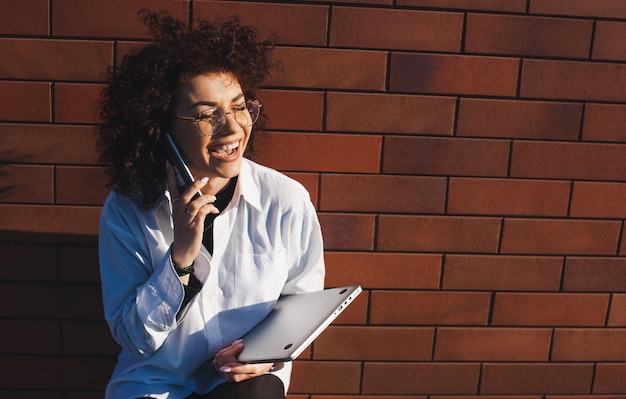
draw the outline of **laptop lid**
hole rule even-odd
[[[242,363],[271,363],[291,361],[297,358],[321,333],[362,291],[361,286],[347,286],[300,294],[284,296],[279,299],[274,309],[257,325],[243,337],[245,347],[238,357],[238,361]]]

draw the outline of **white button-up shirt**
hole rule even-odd
[[[106,398],[126,399],[144,397],[177,399],[187,397],[191,392],[206,393],[224,380],[211,364],[215,353],[239,338],[269,313],[280,295],[308,292],[322,289],[324,276],[323,244],[319,223],[308,193],[302,185],[278,172],[245,159],[239,177],[233,198],[228,206],[214,221],[214,247],[212,256],[203,247],[195,260],[195,274],[204,286],[185,309],[180,310],[184,295],[183,286],[173,267],[169,249],[173,240],[173,226],[169,193],[151,209],[146,209],[139,203],[112,192],[105,202],[100,220],[99,253],[105,316],[113,336],[122,348],[113,374],[106,391]],[[289,364],[276,373],[288,388],[291,369]]]

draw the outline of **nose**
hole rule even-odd
[[[237,131],[242,128],[240,124],[237,121],[233,112],[225,112],[223,118],[223,124],[221,128],[215,135],[227,135]]]

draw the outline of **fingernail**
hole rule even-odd
[[[208,177],[203,177],[200,181],[202,184],[206,184],[209,180],[209,178]]]
[[[231,367],[226,365],[225,365],[221,367],[220,367],[219,371],[222,372],[223,372],[227,373],[232,371]]]
[[[243,340],[241,339],[239,339],[235,341],[231,344],[233,345],[237,345],[243,343]]]

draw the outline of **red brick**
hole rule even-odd
[[[623,202],[626,198],[626,184],[616,183],[584,182],[575,182],[574,186],[571,209],[571,216],[578,217],[609,218],[622,218],[626,217],[626,207]]]
[[[306,188],[310,195],[311,200],[316,207],[319,201],[318,195],[319,189],[319,175],[314,173],[305,173],[291,172],[287,172],[286,175],[296,180],[302,184]]]
[[[27,35],[49,35],[49,23],[48,19],[49,11],[49,0],[23,0],[21,1],[4,1],[0,6],[0,34]]]
[[[393,0],[313,0],[312,2],[324,3],[324,4],[328,3],[357,4],[363,5],[367,4],[374,5],[393,5]]]
[[[595,395],[591,397],[588,395],[584,395],[580,396],[576,395],[545,395],[545,399],[584,399],[588,398],[599,399],[623,399],[623,395]]]
[[[332,18],[330,30],[330,45],[336,47],[346,47],[411,50],[453,52],[460,52],[463,24],[463,14],[457,13],[391,9],[334,7],[332,11]]]
[[[0,202],[11,203],[52,204],[54,201],[54,189],[53,176],[54,170],[53,166],[17,165],[1,165],[0,168],[0,195]]]
[[[590,364],[540,364],[485,364],[482,369],[480,394],[487,395],[508,394],[512,395],[527,394],[586,394],[590,392],[594,366]]]
[[[324,238],[324,247],[328,250],[373,250],[375,216],[371,215],[345,214],[327,214],[321,213],[319,218]]]
[[[621,40],[615,40],[615,38],[626,36],[626,23],[620,22],[597,21],[594,39],[593,54],[592,59],[626,61],[626,44]]]
[[[614,293],[612,296],[607,324],[609,326],[626,327],[626,295]]]
[[[400,176],[324,174],[321,180],[321,194],[320,209],[326,211],[351,211],[374,212],[412,213],[443,213],[444,209],[446,193],[446,182],[445,178]]]
[[[393,363],[365,363],[363,374],[363,384],[362,393],[367,395],[378,394],[403,395],[409,394],[413,395],[420,394],[472,394],[477,392],[480,365],[468,363],[409,363],[395,362]]]
[[[36,383],[37,388],[41,390],[49,389],[62,390],[96,390],[106,386],[115,362],[114,358],[46,356],[30,356],[4,355],[0,358],[0,364],[2,364],[3,372],[0,378],[0,385],[4,389],[33,389],[33,374],[38,376]],[[89,369],[89,373],[84,372]]]
[[[626,18],[626,4],[619,0],[596,0],[592,1],[584,0],[529,0],[529,12],[535,14],[544,14],[563,15],[585,17]]]
[[[326,120],[326,129],[330,131],[347,131],[381,133],[397,133],[439,135],[451,136],[453,131],[456,100],[451,97],[435,97],[404,95],[400,95],[349,93],[328,93],[328,100]]]
[[[460,99],[457,133],[458,136],[521,138],[552,140],[578,140],[582,111],[582,104],[527,101],[468,99]]]
[[[0,38],[0,58],[4,59],[0,69],[0,78],[13,79],[63,80],[104,80],[107,67],[112,66],[113,54],[113,46],[111,42],[96,41],[21,39]]]
[[[25,205],[0,205],[0,230],[7,230],[17,232],[88,235],[96,235],[98,230],[98,224],[100,208],[94,207],[76,207]]]
[[[146,45],[146,41],[139,41],[119,40],[115,42],[115,66],[121,66],[123,60],[125,56],[130,55],[138,51]]]
[[[358,393],[361,376],[361,362],[332,362],[310,361],[295,361],[293,367],[290,389],[289,390],[292,394],[303,393],[311,394],[316,393],[353,394]]]
[[[599,292],[626,291],[626,259],[622,258],[585,258],[571,257],[566,260],[564,271],[563,286],[563,290],[569,291],[590,292]]]
[[[326,42],[329,8],[325,6],[319,6],[288,4],[270,4],[236,1],[200,1],[194,3],[193,8],[194,19],[198,18],[211,21],[222,21],[234,15],[241,16],[241,23],[252,25],[258,30],[259,39],[267,39],[271,34],[275,36],[279,44],[287,44],[313,46],[324,46]]]
[[[496,293],[493,307],[492,324],[496,326],[599,326],[604,325],[609,299],[609,295],[591,294],[549,294],[527,293]]]
[[[313,357],[319,360],[351,360],[370,361],[374,360],[385,361],[415,361],[431,359],[434,334],[434,328],[381,327],[363,327],[331,326],[316,339]],[[384,345],[386,341],[394,345]]]
[[[267,83],[272,86],[284,87],[338,89],[367,90],[374,90],[381,91],[385,89],[385,85],[387,65],[387,54],[382,51],[350,50],[322,48],[295,48],[279,47],[274,50],[274,57],[281,62],[283,69],[280,73],[275,73],[269,78]]]
[[[500,220],[495,218],[410,216],[392,216],[380,215],[379,220],[376,248],[381,251],[404,251],[437,252],[493,253],[497,252],[500,230]]]
[[[384,141],[383,164],[383,172],[390,174],[411,174],[471,176],[506,176],[508,165],[509,149],[510,145],[507,141],[451,138],[386,136]]]
[[[493,14],[471,14],[467,15],[467,22],[465,42],[465,51],[475,53],[533,56],[541,56],[579,58],[587,58],[590,51],[593,21],[581,20]]]
[[[104,86],[95,84],[67,84],[57,83],[55,86],[55,102],[54,106],[55,116],[55,121],[62,123],[84,123],[95,124],[102,121],[97,114],[98,102]]]
[[[504,223],[501,250],[505,254],[550,254],[557,255],[566,254],[589,255],[613,255],[617,252],[617,248],[620,231],[620,222],[589,220],[567,220],[529,219],[506,219]]]
[[[53,35],[58,36],[116,37],[145,38],[150,37],[148,28],[143,25],[138,19],[138,10],[147,7],[156,12],[166,11],[171,15],[186,21],[188,17],[188,2],[184,0],[152,0],[148,2],[140,0],[111,0],[104,2],[97,0],[82,0],[79,7],[74,0],[54,0],[52,8],[52,19]]]
[[[0,350],[4,354],[61,354],[60,342],[61,336],[61,324],[56,321],[14,320],[0,320],[0,327],[3,331],[3,338],[0,343]]]
[[[4,161],[16,163],[85,164],[96,164],[97,156],[95,149],[96,133],[93,127],[55,125],[22,124],[1,124],[2,134],[2,146]]]
[[[626,240],[622,239],[620,240],[618,256],[625,256],[626,254]],[[625,232],[626,234],[626,226],[625,224],[622,228],[621,237],[626,237]]]
[[[507,11],[516,12],[525,12],[526,8],[526,0],[396,0],[396,5],[401,6],[430,7],[439,8],[447,8],[463,10]]]
[[[344,286],[357,283],[365,288],[414,289],[437,289],[439,285],[441,269],[442,256],[433,254],[410,254],[353,252],[325,252],[326,268],[326,285],[333,286]]]
[[[527,141],[528,142],[517,141],[513,143],[510,177],[533,178],[570,179],[579,180],[626,180],[626,170],[623,166],[624,159],[626,159],[626,146],[613,144],[571,143],[558,143]]]
[[[85,267],[85,265],[99,265],[98,250],[96,245],[92,246],[83,245],[79,246],[75,245],[65,245],[59,247],[57,263],[59,280],[63,282],[86,283],[100,283],[100,277],[99,268],[95,267]]]
[[[417,395],[404,396],[392,395],[394,396],[384,395],[367,395],[366,398],[369,399],[428,399],[427,396],[415,396]],[[364,396],[360,395],[336,395],[338,396],[332,395],[323,395],[325,396],[312,395],[310,399],[363,399]],[[291,399],[288,394],[287,399]]]
[[[51,106],[51,84],[40,82],[34,82],[0,81],[0,119],[4,121],[12,121],[45,122],[51,121],[52,115]],[[5,134],[3,131],[3,138]]]
[[[260,100],[263,105],[263,113],[268,116],[268,128],[273,130],[278,129],[283,130],[320,131],[322,130],[324,107],[324,93],[318,92],[275,90],[262,90],[258,94]]]
[[[603,362],[612,361],[622,361],[626,356],[626,348],[623,343],[626,338],[626,331],[623,329],[556,329],[553,340],[552,357],[554,361],[582,361],[586,362],[595,361]]]
[[[434,357],[434,361],[548,361],[552,333],[551,329],[517,329],[495,328],[449,328],[443,327],[437,329],[436,342]]]
[[[11,306],[6,306],[0,311],[3,318],[44,319],[65,319],[70,318],[98,320],[102,319],[102,304],[100,287],[96,285],[60,284],[43,284],[39,283],[23,284],[0,283],[0,298],[6,303],[11,303]],[[26,291],[30,294],[25,296],[20,294]],[[20,297],[19,302],[14,299]]]
[[[487,324],[491,295],[487,293],[445,292],[395,291],[372,291],[370,302],[370,323],[374,325],[466,325],[483,326]]]
[[[487,397],[485,396],[477,395],[473,396],[469,396],[465,395],[461,396],[452,396],[448,395],[444,396],[438,396],[432,395],[434,396],[430,396],[430,399],[483,399]],[[517,395],[513,398],[518,399],[544,399],[543,395]],[[486,398],[491,399],[511,399],[511,396],[503,396],[491,395]],[[583,399],[582,397],[577,399]]]
[[[473,290],[496,291],[559,291],[563,260],[559,257],[524,257],[483,255],[446,255],[444,262],[444,270],[442,284],[442,288],[446,290]]]
[[[519,60],[508,58],[486,57],[458,55],[391,53],[390,69],[389,90],[393,92],[450,94],[465,95],[512,96],[516,95],[519,64]]]
[[[614,83],[626,80],[626,65],[614,63],[603,63],[543,60],[535,60],[529,59],[524,61],[522,69],[520,91],[520,95],[524,97],[535,98],[573,100],[598,101],[611,101],[622,102],[626,101],[626,93],[621,89],[621,85]]]
[[[101,168],[89,167],[82,167],[70,166],[72,167],[57,166],[56,171],[56,203],[67,205],[102,205],[109,191],[105,186],[108,182],[109,176],[105,175]]]
[[[381,137],[368,135],[315,134],[299,133],[268,133],[257,137],[255,159],[263,164],[279,170],[288,171],[341,172],[356,173],[377,173],[379,168],[382,143]]]
[[[566,216],[568,210],[570,183],[563,181],[552,181],[508,179],[449,178],[447,214],[503,215],[550,216]]]
[[[3,260],[7,265],[16,264],[20,264],[24,267],[16,268],[0,268],[0,280],[23,281],[30,281],[49,282],[58,280],[57,249],[55,246],[45,244],[9,243],[4,244],[0,244],[0,253],[2,253]]]
[[[626,392],[626,365],[622,363],[612,363],[606,364],[598,364],[596,368],[592,393],[595,394],[619,394],[616,398],[623,397],[624,392]]]
[[[78,321],[63,321],[63,353],[67,355],[90,356],[116,356],[120,351],[119,345],[112,339],[110,331],[106,323],[103,320],[94,322]],[[83,338],[89,336],[89,341]],[[95,342],[99,343],[96,345],[92,344]]]
[[[613,104],[585,104],[585,116],[583,126],[583,130],[582,139],[592,141],[611,141],[626,142],[626,133],[623,128],[626,123],[626,106]]]

